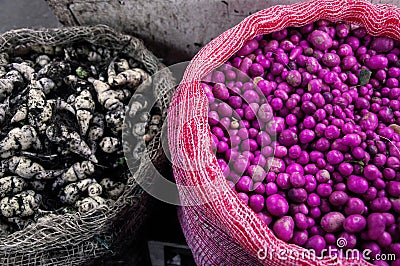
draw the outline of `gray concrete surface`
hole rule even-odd
[[[250,14],[254,13],[261,9],[280,4],[292,4],[303,0],[260,0],[256,1],[252,0],[163,0],[141,1],[133,0],[115,1],[93,0],[89,1],[75,0],[46,0],[52,8],[57,16],[64,25],[86,25],[105,24],[114,28],[119,31],[138,37],[144,41],[147,47],[151,50],[167,64],[172,64],[190,60],[206,43],[241,21]]]
[[[241,21],[249,15],[262,9],[277,5],[287,5],[309,0],[167,0],[140,1],[136,0],[93,0],[89,1],[81,0],[46,0],[52,8],[57,16],[64,25],[86,25],[105,24],[125,33],[133,35],[142,39],[150,50],[163,59],[166,64],[172,64],[190,60],[206,43]],[[400,0],[366,0],[375,3],[382,3],[399,5]]]
[[[56,27],[61,25],[44,0],[0,0],[0,32],[4,32],[8,30],[26,27],[32,28],[47,27]]]

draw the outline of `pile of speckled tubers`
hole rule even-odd
[[[29,51],[19,55],[0,53],[0,236],[20,230],[44,217],[69,212],[86,212],[103,204],[110,205],[119,197],[123,190],[129,175],[122,146],[122,131],[124,124],[125,115],[135,117],[148,105],[144,97],[135,94],[136,90],[143,82],[151,80],[150,76],[137,61],[116,50],[99,47],[86,43],[79,43],[66,48],[56,47],[32,46]],[[161,108],[154,107],[151,112],[141,112],[137,125],[133,126],[133,134],[144,143],[151,141],[159,129],[161,121]],[[140,146],[134,148],[142,151],[145,147]]]

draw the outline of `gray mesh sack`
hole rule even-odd
[[[112,207],[101,207],[86,213],[75,213],[59,215],[39,223],[30,225],[26,228],[5,237],[0,237],[0,265],[73,265],[86,264],[111,252],[134,238],[146,218],[151,207],[151,196],[145,193],[136,182],[137,178],[147,178],[153,176],[155,169],[153,165],[159,166],[164,163],[165,157],[161,147],[160,133],[148,144],[146,152],[148,156],[143,156],[134,174],[129,177],[124,191]],[[164,117],[171,98],[173,83],[173,79],[170,73],[151,52],[146,49],[141,40],[130,36],[121,34],[104,25],[89,27],[71,27],[37,30],[25,29],[13,30],[0,35],[0,52],[17,53],[33,45],[64,46],[83,41],[99,46],[108,47],[115,49],[123,49],[124,53],[141,63],[150,75],[157,74],[153,79],[153,94],[159,101]]]

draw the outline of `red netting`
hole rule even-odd
[[[298,27],[322,19],[333,21],[344,21],[365,26],[371,35],[383,35],[400,39],[400,9],[390,5],[374,5],[368,2],[359,0],[316,0],[285,6],[275,6],[250,16],[209,43],[196,55],[186,70],[183,80],[173,98],[169,114],[169,142],[176,181],[181,186],[198,186],[196,191],[189,190],[184,187],[179,188],[181,200],[187,204],[194,203],[200,198],[213,197],[214,201],[192,207],[181,207],[179,214],[182,226],[189,245],[191,247],[198,265],[338,265],[371,265],[363,261],[345,261],[337,259],[314,260],[303,255],[308,253],[301,247],[278,240],[249,207],[243,203],[224,181],[224,177],[211,150],[211,135],[207,117],[207,99],[200,85],[200,79],[225,62],[249,40],[260,34],[266,34],[291,26]],[[258,259],[258,253],[262,247],[291,251],[291,256],[286,255],[284,260],[278,256],[268,257],[264,260]],[[218,186],[213,185],[203,186],[217,180]]]

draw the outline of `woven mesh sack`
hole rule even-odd
[[[152,204],[151,197],[143,191],[137,183],[137,179],[152,176],[156,166],[161,166],[165,162],[159,134],[148,144],[146,154],[141,160],[134,175],[130,175],[124,191],[112,207],[103,206],[86,213],[75,213],[59,215],[40,223],[33,224],[22,230],[18,231],[0,239],[0,265],[86,265],[96,259],[100,258],[105,254],[110,255],[133,239],[149,213]],[[65,47],[74,43],[87,42],[99,47],[107,47],[111,49],[119,49],[130,57],[139,62],[150,75],[158,74],[153,77],[152,91],[154,95],[158,100],[165,117],[172,93],[173,83],[172,75],[144,45],[140,39],[118,33],[106,26],[99,25],[91,27],[71,27],[39,30],[23,29],[10,31],[0,35],[0,52],[6,52],[10,54],[23,52],[28,46],[58,46]]]
[[[211,135],[207,117],[208,103],[205,93],[200,86],[200,80],[225,62],[241,48],[245,42],[261,34],[266,34],[292,26],[297,27],[322,19],[326,19],[334,22],[343,21],[366,27],[369,34],[384,36],[400,39],[400,9],[390,5],[374,5],[369,2],[358,0],[317,0],[285,6],[279,5],[258,12],[248,17],[236,26],[228,30],[205,46],[193,59],[189,65],[179,86],[172,99],[168,117],[169,143],[174,173],[183,205],[178,211],[181,224],[186,238],[198,265],[353,265],[371,265],[364,261],[347,260],[336,258],[315,259],[304,249],[292,244],[288,244],[276,238],[250,208],[238,198],[237,194],[229,188],[221,171],[211,147]],[[277,252],[286,252],[280,257]]]

